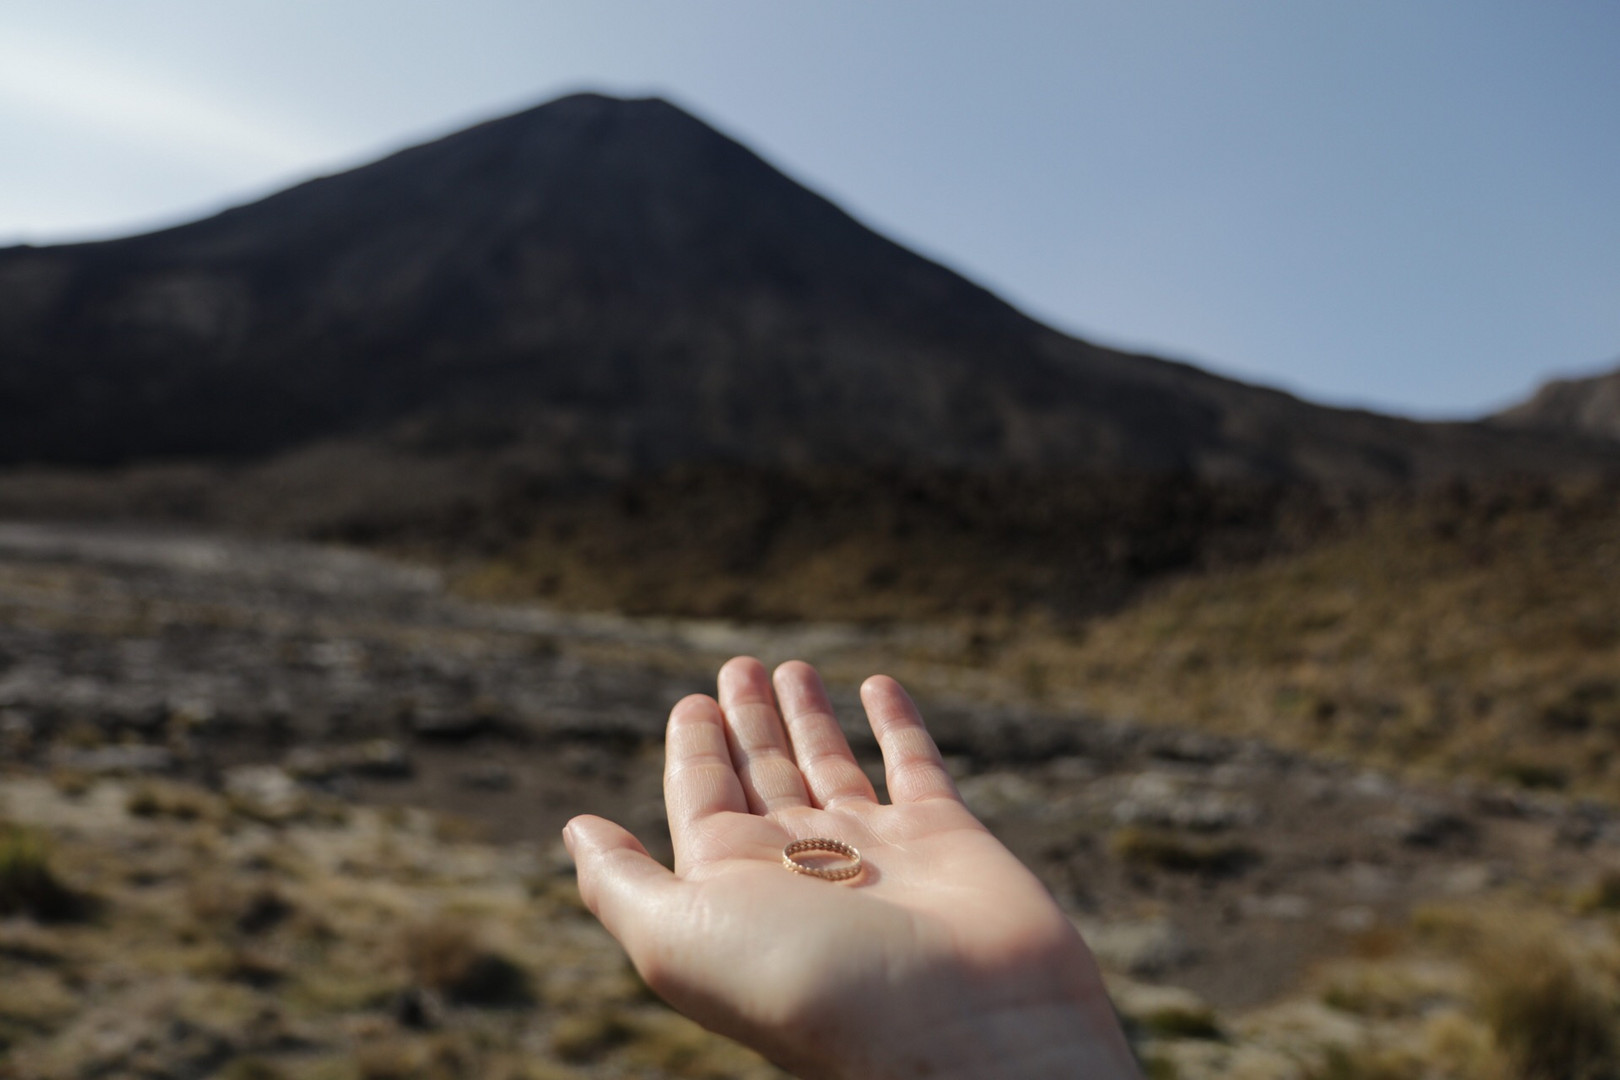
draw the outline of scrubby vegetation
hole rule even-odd
[[[832,619],[878,621],[1021,615],[1041,610],[1067,620],[1117,608],[1146,582],[1177,572],[1245,563],[1319,533],[1336,515],[1320,494],[1303,488],[1253,483],[1219,485],[1181,476],[881,469],[768,470],[737,468],[685,468],[612,486],[516,489],[496,505],[386,540],[440,558],[448,551],[478,560],[459,582],[466,592],[483,597],[531,596],[569,608],[648,614],[773,620]]]
[[[1477,943],[1475,964],[1479,1012],[1492,1031],[1494,1041],[1516,1076],[1529,1080],[1611,1080],[1620,1076],[1620,999],[1616,993],[1613,942],[1607,942],[1609,956],[1573,955],[1570,942],[1546,927],[1538,933],[1513,932],[1492,934]]]
[[[1302,1080],[1607,1080],[1620,1075],[1620,938],[1613,923],[1560,917],[1546,908],[1513,900],[1432,907],[1419,912],[1397,941],[1383,943],[1378,956],[1333,962],[1317,974],[1318,1005],[1294,997],[1226,1022],[1224,1041],[1211,1042],[1205,1033],[1152,1031],[1145,1045],[1150,1077],[1284,1077]]]
[[[110,1075],[139,1065],[141,1075],[190,1075],[235,1080],[568,1080],[644,1077],[762,1080],[782,1075],[753,1055],[698,1028],[657,1003],[577,899],[561,854],[449,839],[429,814],[357,808],[341,816],[313,808],[274,824],[232,812],[212,793],[177,781],[165,784],[165,797],[203,808],[197,815],[150,814],[140,785],[106,779],[68,794],[37,778],[0,779],[0,798],[26,809],[27,823],[10,826],[12,865],[61,865],[105,900],[91,922],[51,922],[31,909],[0,924],[0,1078],[52,1080]],[[1127,974],[1123,952],[1101,950],[1107,976],[1151,1077],[1299,1080],[1613,1080],[1620,1072],[1620,924],[1610,909],[1581,900],[1588,888],[1561,897],[1506,891],[1421,908],[1404,924],[1383,926],[1356,939],[1350,954],[1320,966],[1300,990],[1246,1011],[1220,1011],[1190,992]],[[1185,868],[1156,854],[1168,833],[1116,832],[1112,856],[1175,877]],[[1218,845],[1205,834],[1179,842]]]
[[[479,925],[468,917],[441,914],[434,919],[405,928],[402,937],[406,966],[415,985],[436,992],[452,1002],[490,1006],[529,1004],[532,1000],[528,974],[509,958],[481,942]]]
[[[868,620],[854,627],[543,619],[544,634],[505,628],[511,609],[439,608],[426,591],[345,594],[340,604],[210,580],[37,560],[0,568],[8,680],[22,689],[0,717],[0,815],[0,1078],[182,1075],[257,1080],[777,1076],[767,1065],[663,1009],[578,904],[566,864],[549,845],[559,816],[587,801],[657,841],[658,709],[712,676],[714,651],[742,639],[821,660],[835,691],[884,666],[921,692],[967,801],[1043,878],[1091,939],[1152,1077],[1305,1080],[1616,1078],[1620,816],[1584,796],[1614,797],[1620,504],[1615,489],[1467,491],[1348,513],[1308,542],[1221,560],[1196,545],[1148,563],[1153,572],[1087,613],[1061,582],[1043,606],[1040,547],[1013,547],[1010,600],[975,611],[967,572],[927,556],[871,578],[872,595],[961,599],[964,607],[837,608],[850,566],[797,580],[801,599]],[[794,514],[767,530],[761,561],[720,562],[689,582],[694,594],[793,566]],[[890,538],[860,556],[887,560],[910,530],[952,527],[933,498],[892,517]],[[271,693],[199,677],[250,670]],[[509,823],[532,809],[537,826],[518,844]],[[257,706],[285,691],[286,715]],[[479,838],[493,824],[509,846]]]
[[[1464,483],[1366,500],[1291,488],[1121,478],[690,471],[609,490],[535,493],[457,527],[484,538],[459,583],[474,596],[534,597],[559,606],[653,614],[778,620],[843,619],[877,625],[929,623],[936,632],[926,645],[899,643],[881,661],[921,685],[1172,725],[1241,733],[1381,764],[1471,776],[1527,789],[1620,796],[1620,481]],[[405,547],[432,553],[446,545],[429,531]]]
[[[86,914],[90,906],[89,898],[63,883],[52,864],[49,840],[38,830],[0,823],[0,916],[23,916],[47,923],[74,920]]]
[[[10,1080],[70,1080],[108,1075],[217,1077],[223,1080],[572,1080],[649,1075],[754,1080],[782,1075],[754,1056],[674,1015],[650,997],[615,945],[577,904],[566,859],[444,838],[429,814],[358,809],[342,816],[311,809],[273,824],[231,811],[219,797],[194,785],[105,780],[68,794],[39,778],[0,778],[0,801],[24,810],[27,824],[7,825],[0,839],[0,885],[10,905],[0,923],[0,1077]],[[59,863],[104,900],[93,922],[61,922]],[[199,813],[153,813],[152,799]]]
[[[1166,830],[1125,827],[1114,833],[1109,844],[1111,852],[1130,867],[1211,876],[1227,876],[1239,874],[1261,859],[1259,853],[1251,846],[1240,841],[1185,837]]]
[[[1005,694],[1154,723],[1257,736],[1274,742],[1429,775],[1465,775],[1528,790],[1620,797],[1620,486],[1609,483],[1564,489],[1539,484],[1482,491],[1461,487],[1371,509],[1364,521],[1328,540],[1245,567],[1185,577],[1151,589],[1128,608],[1073,629],[1033,620],[981,629],[977,648],[992,682],[939,673],[934,677],[985,693]]]

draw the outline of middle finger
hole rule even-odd
[[[813,667],[800,661],[789,661],[776,670],[774,681],[795,758],[817,807],[828,808],[846,799],[875,804],[876,796],[872,783],[858,763],[835,717],[822,681]]]
[[[719,671],[718,694],[733,761],[751,812],[765,814],[792,807],[809,807],[809,798],[804,779],[790,749],[787,734],[777,708],[770,680],[761,662],[750,657],[739,657],[727,662]]]

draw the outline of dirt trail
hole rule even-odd
[[[448,595],[438,574],[349,550],[189,534],[16,523],[0,525],[0,759],[14,769],[85,774],[174,773],[222,787],[252,765],[349,799],[423,806],[467,820],[494,839],[552,841],[565,817],[584,810],[612,815],[667,852],[659,784],[661,721],[673,700],[709,685],[714,661],[731,653],[850,657],[886,642],[883,631],[834,624],[769,627],[563,614],[534,607],[469,604]],[[1223,1009],[1264,1001],[1293,988],[1315,959],[1348,951],[1427,900],[1473,896],[1504,888],[1570,888],[1620,860],[1620,823],[1610,809],[1469,786],[1424,791],[1341,763],[1314,761],[1259,744],[974,703],[922,702],[970,803],[1045,879],[1111,968],[1192,988]],[[858,752],[876,777],[881,768],[845,707]],[[836,687],[835,701],[852,707],[853,687]]]

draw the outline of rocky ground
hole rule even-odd
[[[284,1075],[477,1075],[554,1066],[559,1075],[751,1075],[765,1068],[671,1024],[628,979],[610,944],[570,904],[555,835],[568,816],[585,810],[612,816],[667,853],[659,791],[661,721],[672,701],[707,684],[716,663],[733,652],[812,659],[841,674],[931,631],[814,624],[762,626],[576,615],[455,599],[434,572],[345,550],[171,533],[13,524],[0,526],[0,821],[58,846],[64,887],[97,899],[58,929],[20,903],[1,926],[0,967],[9,988],[35,979],[46,996],[0,993],[0,1040],[13,1048],[13,1075],[188,1075]],[[971,805],[1045,880],[1089,937],[1158,1075],[1485,1075],[1515,1053],[1492,1028],[1488,980],[1469,949],[1492,918],[1537,928],[1603,963],[1568,976],[1612,1005],[1613,907],[1620,906],[1620,815],[1607,806],[1473,783],[1421,789],[1340,761],[1317,760],[1246,741],[949,697],[925,684],[918,695]],[[475,954],[485,934],[507,935],[499,956],[529,989],[483,1004],[421,958],[423,948]],[[134,1041],[94,1035],[95,1025],[152,1025],[158,1016],[207,1050],[144,1067]],[[161,965],[107,945],[160,910],[183,913],[160,928],[187,961]],[[188,992],[228,985],[241,1007],[229,1021],[185,1019]],[[332,963],[365,986],[337,1003],[288,1002],[289,987],[332,982]],[[323,930],[289,916],[331,903],[390,913]],[[391,934],[372,966],[307,944]],[[857,751],[879,777],[873,745],[854,722],[853,678],[835,685]],[[617,987],[592,997],[568,989],[585,970]],[[265,926],[265,942],[252,930],[254,904],[287,908]],[[221,914],[196,897],[213,880],[232,898]],[[267,1009],[282,1019],[257,1043],[249,1021]],[[1396,1073],[1403,1053],[1442,1065]],[[488,1022],[456,1018],[487,1003],[498,1010]],[[146,1021],[117,1018],[136,996]],[[137,991],[160,968],[162,994]]]

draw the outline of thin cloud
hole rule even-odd
[[[32,116],[92,129],[100,135],[203,161],[253,169],[288,169],[332,153],[333,147],[305,133],[293,132],[198,90],[186,88],[149,73],[122,68],[109,60],[38,38],[21,38],[9,33],[0,43],[0,109],[21,111]]]

